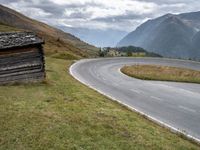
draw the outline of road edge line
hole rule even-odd
[[[194,142],[199,145],[200,145],[200,139],[197,138],[180,130],[179,129],[172,126],[157,119],[147,114],[142,112],[135,108],[121,101],[116,98],[105,93],[97,89],[93,86],[83,81],[76,76],[73,72],[73,70],[74,66],[83,61],[83,60],[81,61],[77,61],[73,64],[70,66],[69,71],[70,75],[75,79],[81,83],[87,86],[93,90],[94,90],[99,93],[112,100],[117,102],[122,105],[126,107],[130,110],[135,112],[142,116],[143,116],[147,119],[157,124],[158,125],[167,129],[173,133],[180,134],[180,138],[181,136],[182,134],[186,139],[192,141],[190,142]],[[121,70],[120,72],[122,73]]]

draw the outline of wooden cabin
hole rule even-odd
[[[45,69],[44,54],[42,45],[45,42],[33,33],[31,32],[13,32],[11,33],[0,33],[0,85],[4,84],[17,83],[38,82],[43,81],[45,78]]]

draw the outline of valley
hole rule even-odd
[[[149,6],[138,1],[134,3],[120,0],[107,2],[95,0],[91,2],[81,1],[48,1],[36,1],[5,1],[0,4],[0,32],[32,32],[45,41],[44,50],[46,77],[44,81],[37,83],[17,83],[0,86],[0,149],[16,150],[27,149],[101,149],[137,150],[156,149],[173,150],[192,149],[196,150],[200,149],[200,132],[199,128],[200,100],[200,88],[199,83],[200,57],[200,12],[173,14],[167,14],[163,16],[154,18],[146,13],[155,7],[151,1]],[[139,68],[138,72],[149,75],[151,80],[163,80],[161,81],[146,81],[142,78],[138,79],[132,75],[132,69],[126,67],[133,65],[147,65],[146,70]],[[126,36],[128,32],[134,29],[133,25],[141,23],[139,16],[147,16],[142,19],[142,24]],[[123,67],[131,72],[128,76],[121,72]],[[138,16],[134,14],[141,8],[144,10]],[[175,79],[169,80],[163,77],[170,77],[176,74]],[[165,81],[177,81],[177,75],[182,83]],[[111,11],[119,4],[115,13]],[[135,7],[138,3],[142,3],[140,7]],[[126,7],[130,9],[122,11]],[[161,67],[155,69],[155,65]],[[105,8],[108,3],[109,9]],[[83,9],[86,14],[82,14]],[[29,17],[33,15],[34,19]],[[146,21],[148,17],[152,18]],[[160,77],[155,79],[156,75]],[[162,74],[163,70],[167,71]]]

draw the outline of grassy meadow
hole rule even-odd
[[[147,120],[143,117],[133,112],[89,88],[83,85],[70,76],[68,70],[73,61],[55,58],[47,57],[46,62],[47,78],[46,82],[40,84],[24,85],[0,86],[0,150],[14,150],[45,149],[75,149],[79,150],[84,149],[98,150],[111,149],[133,149],[140,150],[152,149],[177,150],[200,149],[199,146],[189,141],[182,138],[178,135],[172,133],[168,130],[161,127]]]
[[[200,83],[200,71],[197,71],[189,69],[173,67],[165,66],[147,65],[135,65],[131,66],[126,66],[121,69],[122,72],[127,75],[132,77],[144,80],[153,80],[166,81],[181,82],[196,83]]]
[[[47,78],[44,83],[19,85],[0,86],[0,150],[47,150],[51,149],[66,150],[95,150],[133,150],[161,150],[186,150],[190,149],[193,150],[200,149],[199,145],[187,140],[176,134],[171,133],[170,131],[157,125],[134,112],[92,90],[78,82],[70,75],[68,70],[74,59],[81,59],[91,53],[92,49],[85,55],[84,51],[81,52],[69,43],[67,44],[61,40],[57,40],[46,37],[45,51],[46,55],[46,68]],[[18,29],[0,24],[0,32],[20,31]]]

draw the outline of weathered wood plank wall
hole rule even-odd
[[[43,49],[41,45],[36,45],[38,46],[27,47],[25,48],[11,49],[4,51],[0,51],[0,85],[5,84],[11,83],[32,82],[36,82],[41,81],[45,79],[45,69],[44,58]]]

